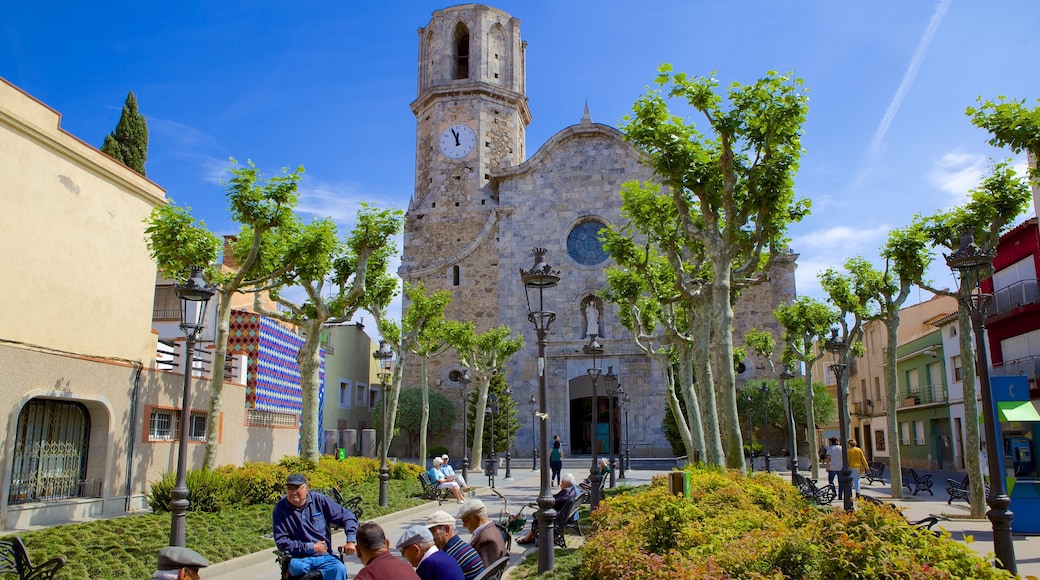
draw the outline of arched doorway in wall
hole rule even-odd
[[[592,379],[587,376],[578,376],[569,380],[569,445],[571,455],[592,455],[592,418],[593,398]],[[608,447],[609,432],[610,402],[606,394],[604,379],[598,379],[596,403],[598,408],[597,425],[598,454],[602,456],[609,454],[612,449],[616,453],[619,448],[620,430],[618,399],[614,395],[613,408],[613,444]]]
[[[79,497],[84,494],[91,424],[89,411],[81,402],[36,398],[29,401],[19,413],[11,472],[11,483],[8,503],[12,504],[75,497]]]

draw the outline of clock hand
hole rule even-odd
[[[451,132],[455,140],[455,145],[456,147],[460,146],[459,138],[459,134],[453,129],[452,128]]]

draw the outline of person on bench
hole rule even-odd
[[[554,508],[558,515],[568,503],[577,498],[577,487],[575,483],[575,476],[571,473],[567,473],[562,476],[560,486],[560,491],[554,494]],[[535,543],[535,539],[536,529],[538,525],[537,519],[532,515],[532,521],[530,529],[526,536],[516,542],[521,545],[527,545]]]
[[[450,489],[454,495],[458,503],[466,503],[459,484],[455,481],[453,476],[450,480],[442,471],[441,468],[443,464],[443,460],[438,457],[433,459],[433,467],[427,471],[431,480],[438,489]]]
[[[288,568],[290,576],[300,576],[312,570],[320,570],[323,580],[345,580],[346,569],[339,557],[333,556],[332,549],[331,525],[342,526],[347,541],[340,551],[344,554],[353,555],[356,551],[356,534],[359,526],[357,518],[351,511],[319,493],[309,493],[306,477],[298,473],[289,476],[286,481],[286,495],[277,502],[273,511],[273,536],[278,550],[293,556]]]

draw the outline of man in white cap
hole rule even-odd
[[[454,481],[458,483],[460,487],[464,489],[468,487],[466,482],[462,476],[456,473],[450,464],[448,454],[444,454],[441,456],[442,462],[441,471],[445,476],[448,481]]]
[[[161,549],[158,556],[158,570],[152,575],[152,580],[200,580],[199,570],[209,565],[208,560],[190,548],[174,546]]]
[[[421,580],[464,580],[464,576],[461,568],[454,558],[437,548],[430,530],[423,525],[413,525],[405,530],[396,545],[401,554],[414,568]]]
[[[474,498],[469,500],[462,505],[458,513],[458,517],[466,528],[473,534],[470,543],[481,556],[485,567],[489,566],[502,557],[507,555],[502,534],[488,517],[486,507],[482,500]]]
[[[466,580],[471,580],[483,572],[485,567],[482,559],[478,552],[455,533],[456,518],[441,509],[427,517],[426,526],[430,531],[438,548],[454,558],[463,571]]]

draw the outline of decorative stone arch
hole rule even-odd
[[[452,74],[451,78],[456,80],[467,79],[471,76],[469,74],[471,50],[469,29],[463,22],[459,22],[455,28],[452,39]]]

